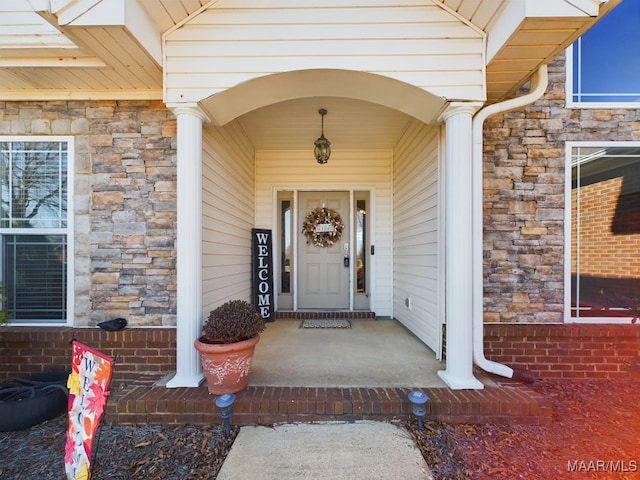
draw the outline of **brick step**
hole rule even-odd
[[[396,419],[407,420],[411,417],[411,405],[406,396],[412,389],[392,388],[256,387],[237,393],[232,423],[239,425],[269,425],[273,423],[373,420],[387,421]],[[524,385],[518,384],[474,390],[452,390],[445,388],[422,388],[429,398],[425,420],[437,420],[450,423],[546,424],[551,422],[551,406],[543,397]],[[214,404],[216,396],[209,394],[206,387],[168,389],[164,387],[141,385],[129,385],[118,391],[113,391],[107,404],[105,421],[109,423],[128,424],[220,424],[219,412]]]

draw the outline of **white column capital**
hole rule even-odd
[[[180,115],[190,115],[198,117],[203,123],[211,123],[211,119],[198,103],[190,102],[183,103],[171,103],[167,104],[167,106],[177,118]]]
[[[439,122],[445,122],[451,117],[457,115],[467,114],[473,116],[484,104],[480,102],[450,102],[445,109],[440,115],[438,119]]]

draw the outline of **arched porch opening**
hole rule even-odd
[[[310,69],[277,73],[258,77],[211,96],[201,101],[200,106],[210,117],[214,125],[224,125],[234,119],[260,108],[286,101],[315,97],[336,97],[363,101],[383,106],[406,114],[428,124],[435,122],[446,105],[446,100],[423,89],[382,75],[366,72],[336,69]]]
[[[216,305],[232,298],[249,298],[251,293],[251,228],[266,228],[278,233],[278,192],[367,192],[374,215],[369,250],[373,296],[369,307],[379,316],[397,319],[440,356],[444,315],[444,202],[445,132],[441,115],[449,106],[445,100],[419,88],[380,75],[340,70],[309,70],[274,74],[249,81],[205,99],[182,114],[198,121],[182,122],[190,130],[182,133],[178,116],[178,146],[183,136],[189,142],[202,145],[200,155],[191,150],[189,158],[181,158],[178,148],[178,196],[189,197],[181,202],[191,220],[182,224],[179,200],[178,229],[187,229],[192,247],[178,246],[178,283],[181,268],[203,273],[198,285],[193,285],[198,276],[182,277],[183,285],[178,285],[178,373],[169,386],[200,382],[199,364],[192,345],[205,314]],[[312,156],[313,142],[320,132],[318,109],[329,106],[324,131],[333,143],[333,153],[328,165],[318,165]],[[459,123],[448,120],[455,112],[446,117],[452,133],[470,143],[470,131],[457,131]],[[180,175],[193,177],[199,168],[198,179],[180,188]],[[201,205],[201,224],[193,223],[193,205]],[[181,315],[181,302],[191,304],[191,313],[187,318]],[[180,376],[181,365],[189,365],[187,377]],[[460,110],[468,120],[474,108]],[[188,357],[181,361],[179,352],[189,350]],[[193,131],[200,121],[200,133]]]

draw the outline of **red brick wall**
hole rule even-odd
[[[124,383],[139,382],[153,382],[161,378],[167,373],[175,371],[176,365],[175,329],[127,329],[116,332],[109,332],[98,329],[35,327],[3,327],[0,333],[0,378],[20,377],[37,372],[53,370],[69,370],[71,362],[70,356],[71,352],[70,341],[73,338],[116,359],[111,386],[116,388]]]
[[[640,233],[627,232],[622,233],[616,232],[614,226],[616,211],[621,195],[623,177],[617,177],[583,186],[579,189],[572,189],[572,205],[577,205],[577,194],[580,193],[580,274],[599,277],[604,276],[608,278],[638,278],[640,274],[640,263],[631,260],[640,250]],[[572,212],[572,273],[576,273],[577,236],[575,231],[576,219],[576,208]],[[635,215],[637,220],[638,205],[629,205],[629,208],[623,210],[622,214]],[[636,232],[639,228],[636,223]],[[632,175],[626,175],[631,179]]]
[[[640,325],[594,325],[486,324],[485,329],[485,354],[487,358],[508,365],[517,370],[528,370],[541,379],[571,379],[616,378],[640,374]],[[112,384],[116,388],[123,383],[154,382],[175,369],[175,329],[129,329],[118,332],[107,332],[95,329],[5,327],[0,338],[0,378],[17,377],[40,371],[68,369],[70,362],[70,339],[75,335],[76,339],[117,359]]]
[[[485,355],[488,359],[505,364],[517,370],[528,370],[541,379],[591,379],[618,378],[640,374],[640,326],[631,324],[619,325],[607,324],[587,325],[583,324],[545,325],[487,324],[485,328]]]

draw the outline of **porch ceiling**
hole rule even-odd
[[[256,150],[312,150],[314,141],[320,136],[321,126],[321,117],[318,113],[318,108],[325,108],[328,112],[324,119],[324,134],[332,143],[332,148],[345,150],[354,149],[392,150],[409,125],[413,118],[396,110],[364,101],[334,97],[313,97],[282,102],[258,109],[239,117],[238,121],[247,134]]]
[[[87,99],[162,99],[163,79],[161,45],[162,35],[209,4],[211,0],[60,0],[54,3],[47,0],[13,0],[2,2],[0,9],[0,100]],[[552,58],[594,23],[600,15],[614,7],[622,0],[559,0],[555,2],[500,0],[431,0],[438,3],[487,36],[487,98],[490,103],[511,97],[539,66]],[[363,117],[354,123],[368,124],[369,118]]]

